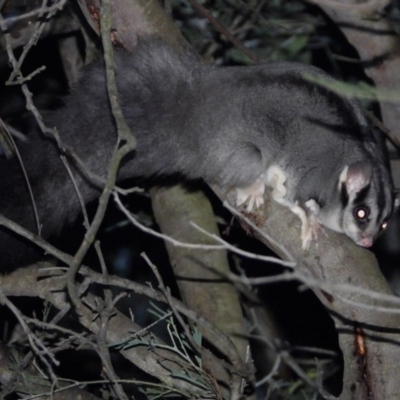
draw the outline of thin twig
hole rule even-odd
[[[52,255],[58,259],[68,264],[72,261],[72,257],[51,245],[45,240],[39,236],[34,234],[29,230],[0,214],[0,225],[5,227],[18,234],[18,235],[27,239],[41,248],[47,253]]]
[[[229,244],[222,239],[203,230],[191,221],[190,224],[195,228],[217,241],[223,243],[222,245],[194,244],[180,241],[169,236],[158,232],[150,228],[148,228],[135,219],[122,203],[117,192],[113,192],[115,201],[121,210],[132,223],[135,226],[141,230],[155,237],[157,237],[178,247],[203,250],[228,250],[248,258],[260,260],[260,261],[271,262],[287,267],[295,267],[295,263],[291,261],[284,261],[275,257],[265,256],[247,252],[239,249]]]
[[[261,58],[256,54],[244,46],[241,41],[234,37],[227,28],[222,25],[206,8],[201,5],[195,0],[188,0],[192,7],[209,20],[210,23],[214,26],[216,30],[223,34],[232,44],[245,54],[252,60],[257,63],[261,63]]]
[[[162,292],[175,317],[178,321],[185,333],[186,337],[199,356],[201,354],[201,350],[198,344],[194,340],[191,333],[188,328],[186,323],[183,320],[180,314],[176,308],[174,302],[172,301],[172,297],[166,288],[156,266],[153,264],[145,253],[141,253],[141,257],[143,257],[151,269],[156,278],[157,279],[160,291]]]
[[[39,357],[46,367],[47,371],[51,377],[53,382],[57,382],[57,378],[53,371],[51,365],[46,358],[44,354],[50,359],[52,363],[58,366],[59,362],[55,358],[54,356],[40,339],[32,332],[20,311],[4,294],[0,286],[0,303],[6,305],[8,309],[12,312],[20,324],[28,338],[31,347],[35,354]]]
[[[100,197],[95,216],[90,226],[80,247],[74,257],[74,261],[70,266],[67,276],[67,284],[68,292],[75,306],[79,306],[80,302],[75,283],[75,276],[89,248],[95,240],[95,236],[103,220],[106,208],[112,191],[115,186],[120,163],[125,156],[132,150],[135,143],[134,139],[130,140],[125,128],[126,124],[123,119],[117,100],[112,97],[117,97],[117,93],[114,74],[110,72],[113,68],[113,54],[110,37],[111,31],[111,22],[112,18],[110,2],[104,0],[102,4],[101,19],[101,33],[103,45],[107,76],[107,88],[111,104],[114,104],[113,109],[114,116],[118,127],[118,141],[124,140],[125,144],[115,150],[113,154],[109,165],[106,184]]]
[[[38,212],[37,207],[32,189],[24,164],[17,146],[14,140],[7,127],[4,123],[0,117],[0,121],[11,142],[18,160],[19,165],[22,171],[25,183],[26,183],[30,198],[34,215],[37,233],[40,237],[41,233],[41,226]]]
[[[233,246],[217,235],[216,234],[212,234],[208,232],[195,223],[190,220],[190,225],[205,235],[211,238],[217,242],[222,243],[226,249],[243,256],[247,258],[278,264],[286,267],[290,267],[294,268],[296,266],[296,262],[290,261],[285,261],[272,256],[265,256],[241,250]]]
[[[72,172],[67,159],[64,155],[61,155],[60,158],[64,165],[70,178],[74,188],[83,214],[84,220],[84,225],[86,229],[89,229],[90,224],[86,208],[85,203]]]
[[[67,0],[60,0],[54,4],[49,6],[42,7],[20,15],[16,16],[11,16],[6,18],[5,21],[7,24],[6,26],[0,25],[2,30],[6,30],[7,29],[9,24],[12,24],[18,21],[19,21],[40,15],[44,13],[48,13],[53,15],[55,13],[62,10]]]
[[[246,367],[242,361],[236,348],[229,337],[220,331],[212,324],[202,316],[190,309],[179,300],[172,298],[172,301],[177,310],[188,318],[189,318],[200,326],[203,326],[203,331],[207,333],[209,341],[223,353],[227,356],[230,361],[235,367],[234,369],[228,364],[224,366],[230,371],[234,370],[241,371],[242,375],[246,371]],[[103,285],[119,287],[127,290],[131,290],[138,294],[142,294],[157,301],[166,302],[165,297],[158,291],[145,285],[122,278],[111,275],[107,277],[88,268],[83,266],[79,271],[79,273],[90,278],[94,282]]]
[[[248,218],[243,214],[238,211],[233,207],[226,201],[222,204],[234,215],[245,222],[249,226],[262,237],[266,239],[268,243],[270,243],[272,247],[277,249],[291,262],[296,266],[297,262],[296,260],[283,245],[279,243],[256,225]]]

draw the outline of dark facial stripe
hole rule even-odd
[[[354,201],[354,203],[358,204],[362,204],[368,196],[371,186],[371,184],[368,184],[367,186],[363,188],[360,192],[358,192]]]
[[[377,200],[376,198],[378,210],[377,221],[381,221],[382,216],[383,212],[386,212],[386,205],[387,207],[386,200],[385,189],[383,182],[383,178],[382,180],[380,176],[375,180],[378,187],[377,188]]]
[[[347,191],[345,183],[342,183],[341,186],[340,194],[340,198],[343,208],[343,209],[347,206],[349,201],[349,197]]]

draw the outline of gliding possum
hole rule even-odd
[[[314,67],[288,62],[272,63],[249,67],[215,67],[203,63],[189,50],[176,51],[159,39],[147,39],[139,42],[133,54],[115,52],[117,82],[120,103],[127,123],[137,140],[137,148],[124,162],[119,173],[119,180],[135,177],[150,177],[180,173],[188,179],[201,178],[220,187],[237,188],[237,202],[250,210],[262,206],[265,186],[271,187],[274,199],[288,207],[302,219],[302,247],[308,247],[320,225],[346,235],[359,245],[369,247],[387,223],[393,209],[393,201],[390,176],[385,166],[382,151],[357,103],[332,92],[306,79],[305,74],[331,79],[325,73]],[[46,126],[57,127],[62,141],[76,152],[90,170],[102,177],[106,177],[109,161],[116,144],[115,124],[109,106],[103,65],[99,63],[84,68],[78,85],[65,100],[65,107],[43,114]],[[59,157],[60,152],[55,143],[39,134],[31,134],[27,143],[19,143],[18,147],[32,186],[44,237],[53,236],[66,221],[74,220],[80,210],[80,206],[69,176]],[[5,216],[34,231],[34,220],[28,192],[17,159],[0,161],[0,210]],[[0,237],[3,271],[34,260],[37,249],[1,227]],[[100,192],[71,162],[78,187],[86,203],[93,200]]]

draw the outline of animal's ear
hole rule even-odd
[[[371,180],[372,174],[372,168],[369,162],[358,162],[345,167],[342,172],[340,176],[340,183],[343,183],[345,185],[348,194],[354,194],[358,193],[363,189],[369,185]]]

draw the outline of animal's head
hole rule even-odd
[[[380,174],[381,170],[375,170],[378,166],[373,166],[368,162],[358,162],[345,167],[342,172],[339,179],[339,188],[341,209],[340,222],[341,231],[349,237],[357,244],[364,247],[371,247],[377,237],[386,227],[393,210],[394,201],[388,176]]]

